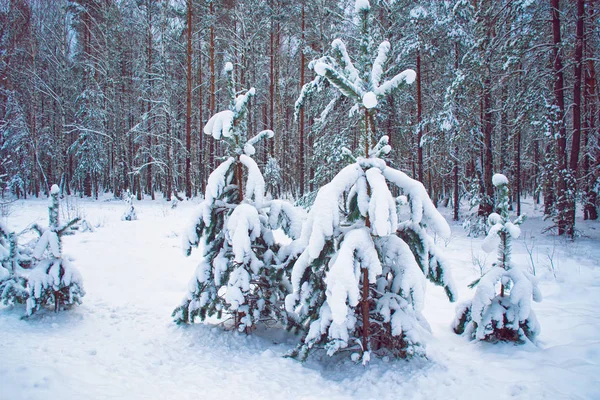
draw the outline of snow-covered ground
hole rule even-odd
[[[428,286],[425,313],[434,331],[425,358],[403,361],[374,359],[367,367],[354,364],[345,356],[332,360],[311,358],[305,364],[281,357],[295,342],[283,333],[269,332],[252,336],[226,331],[219,326],[177,326],[171,322],[171,312],[180,302],[199,258],[199,250],[186,259],[180,250],[181,234],[195,211],[196,202],[182,202],[173,210],[164,200],[136,202],[139,221],[120,221],[125,204],[107,199],[103,201],[74,200],[62,210],[81,215],[98,227],[95,232],[80,233],[64,238],[64,253],[72,256],[84,279],[86,293],[83,304],[63,313],[40,312],[22,321],[23,308],[0,308],[0,399],[237,399],[508,399],[600,399],[600,222],[577,221],[583,236],[573,243],[541,232],[547,225],[529,203],[525,208],[531,216],[522,227],[523,235],[514,245],[514,261],[526,266],[534,265],[545,300],[534,305],[542,330],[537,345],[524,345],[475,343],[454,334],[450,327],[455,308],[440,288]],[[496,255],[481,252],[482,238],[471,239],[455,224],[446,250],[460,294],[459,302],[472,294],[466,285],[480,275],[479,265],[489,266]],[[47,225],[47,200],[24,200],[13,205],[4,221],[13,229],[21,230],[34,221]]]

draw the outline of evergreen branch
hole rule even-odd
[[[378,50],[378,54],[374,62],[371,72],[371,84],[373,89],[379,87],[380,82],[383,72],[383,68],[388,58],[388,54],[390,50],[390,44],[388,41],[384,41],[379,45]]]
[[[338,72],[331,66],[323,62],[317,62],[314,68],[316,73],[324,77],[333,85],[340,90],[341,93],[359,103],[362,101],[361,90],[358,88],[344,76]]]
[[[344,71],[347,78],[354,82],[359,81],[359,74],[357,70],[354,66],[349,56],[345,46],[343,42],[339,39],[335,39],[331,44],[334,56],[336,60],[340,66]]]
[[[274,137],[274,132],[271,130],[263,130],[253,137],[246,142],[247,145],[254,145],[261,140],[265,139],[269,139]]]
[[[295,106],[294,117],[296,121],[298,118],[300,109],[304,106],[305,102],[310,96],[316,92],[318,88],[321,84],[324,78],[318,74],[314,79],[314,80],[303,85],[301,92],[298,98],[295,103],[294,108]]]
[[[390,94],[405,84],[412,84],[416,78],[416,74],[414,70],[408,69],[393,77],[392,79],[385,82],[379,87],[375,88],[374,92],[379,96],[389,95]]]
[[[81,218],[79,217],[77,217],[65,225],[60,229],[57,232],[58,236],[59,236],[63,235],[65,231],[75,224],[81,220]]]

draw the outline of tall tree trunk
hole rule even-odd
[[[153,149],[153,119],[151,115],[152,110],[153,92],[152,88],[153,86],[152,65],[153,61],[153,48],[152,25],[152,3],[150,0],[147,4],[148,19],[147,46],[147,77],[149,88],[147,105],[148,137],[147,177],[146,181],[147,185],[147,193],[151,195],[151,200],[155,199],[153,184],[153,159],[152,155]]]
[[[300,190],[299,195],[301,198],[304,194],[305,186],[305,179],[304,140],[305,142],[304,133],[305,124],[304,107],[301,106],[299,116],[299,166],[298,164],[299,172],[299,180]],[[300,64],[300,91],[305,83],[305,56],[304,52],[305,40],[305,5],[303,1],[301,13],[301,51]]]
[[[422,85],[421,62],[421,55],[420,50],[417,50],[416,62],[417,86],[416,84],[417,96],[417,158],[418,180],[422,183],[424,179],[423,162],[423,152],[422,139],[423,135],[422,126]]]
[[[312,192],[315,190],[314,187],[315,182],[314,181],[315,176],[314,159],[314,135],[310,133],[311,130],[314,123],[314,119],[312,116],[309,120],[308,132],[309,130],[308,139],[308,147],[310,156],[307,158],[310,160],[309,165],[309,191]]]
[[[574,99],[573,100],[573,129],[572,144],[570,160],[570,169],[576,178],[577,173],[580,149],[581,131],[581,97],[582,71],[583,49],[584,21],[584,0],[577,0],[577,12],[576,35],[576,40],[574,66],[574,74],[575,80],[573,88]]]
[[[552,0],[551,11],[553,37],[554,75],[554,88],[555,104],[558,110],[558,118],[559,128],[556,137],[556,156],[557,170],[556,191],[558,196],[557,207],[557,226],[559,235],[568,234],[570,230],[566,216],[568,204],[567,195],[568,168],[567,161],[566,138],[564,91],[563,65],[560,50],[561,43],[560,20],[560,8],[559,0]]]
[[[584,99],[584,140],[584,146],[585,152],[583,162],[583,176],[585,188],[584,199],[584,219],[598,220],[598,211],[597,207],[598,195],[596,187],[598,180],[598,171],[600,171],[600,153],[597,148],[600,140],[600,132],[597,132],[596,121],[597,105],[595,64],[594,59],[595,55],[593,50],[595,47],[590,45],[586,35],[584,42],[586,51],[586,65]],[[589,0],[588,11],[588,16],[591,20],[594,15],[594,0]],[[593,35],[593,24],[588,24],[589,36]]]
[[[210,116],[214,115],[216,111],[216,93],[215,56],[215,38],[214,27],[215,21],[214,2],[210,0],[209,7],[209,11],[211,24],[209,30],[209,57],[210,79],[210,100],[209,104]],[[215,158],[214,160],[215,152],[215,140],[209,140],[209,169],[214,168]]]
[[[493,166],[493,154],[492,143],[493,125],[492,120],[493,116],[491,90],[491,71],[488,70],[484,83],[483,96],[483,133],[484,137],[483,144],[483,178],[483,198],[479,207],[479,214],[486,217],[493,211],[494,195],[494,189],[492,184]]]
[[[521,156],[521,130],[520,126],[517,126],[516,130],[514,146],[515,159],[514,160],[514,178],[515,176],[514,194],[516,205],[516,210],[517,216],[521,215]]]
[[[457,143],[454,148],[453,163],[453,220],[458,221],[460,217],[459,213],[460,209],[459,181],[459,147]],[[458,41],[454,41],[454,72],[456,73],[459,68],[459,52]],[[454,133],[455,137],[458,133],[455,128]],[[459,138],[454,137],[455,143]]]
[[[186,119],[185,123],[186,135],[186,147],[185,170],[185,192],[188,199],[192,198],[191,171],[191,114],[192,92],[192,0],[187,0],[187,29],[186,72]]]
[[[573,128],[569,170],[568,193],[572,194],[568,197],[567,210],[567,232],[568,236],[573,237],[574,233],[576,210],[577,173],[579,160],[581,133],[581,98],[582,70],[583,48],[584,22],[584,16],[585,12],[584,5],[584,0],[577,0],[576,47],[575,45],[574,67],[573,106]]]
[[[204,125],[203,116],[203,109],[204,105],[203,100],[203,85],[202,62],[202,41],[199,39],[198,52],[198,66],[197,70],[198,86],[198,141],[198,147],[197,151],[198,155],[198,160],[197,160],[199,168],[198,175],[199,173],[199,181],[202,194],[205,192],[205,186],[204,171],[206,167],[204,164],[204,144],[203,123]]]
[[[167,134],[166,153],[167,174],[166,181],[166,191],[165,196],[167,201],[171,201],[171,197],[173,190],[173,171],[172,154],[171,156],[172,148],[172,140],[171,125],[170,114],[165,110],[166,136]]]
[[[363,328],[362,335],[362,348],[363,352],[369,351],[369,332],[370,324],[369,315],[370,307],[369,300],[370,300],[369,279],[368,268],[361,268],[362,278],[361,315]],[[370,116],[368,110],[365,108],[364,119],[365,135],[364,139],[365,147],[365,155],[367,158],[370,142],[371,133],[369,127]],[[365,226],[369,229],[371,225],[369,216],[367,214],[365,221]],[[369,184],[367,182],[367,195],[371,197],[371,189]]]
[[[533,144],[533,153],[534,151],[533,158],[534,156],[533,165],[532,184],[534,200],[536,207],[540,202],[540,191],[538,187],[539,177],[539,172],[540,170],[539,165],[540,161],[539,152],[539,139],[535,138]]]
[[[275,16],[271,15],[270,25],[269,48],[269,110],[270,122],[269,129],[274,130],[275,110],[275,28],[274,17]],[[269,142],[268,146],[270,154],[273,154],[272,142]],[[271,8],[274,13],[275,4],[275,0],[271,0]]]
[[[459,213],[460,207],[459,184],[459,157],[458,159],[459,152],[459,148],[457,144],[454,148],[453,163],[453,220],[458,222],[460,217]]]

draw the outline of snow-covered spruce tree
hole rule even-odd
[[[264,178],[252,157],[255,153],[254,145],[262,139],[274,137],[273,131],[267,130],[248,140],[246,115],[248,102],[256,90],[252,88],[239,95],[235,93],[231,63],[226,63],[225,70],[228,76],[228,87],[231,100],[229,108],[214,115],[204,127],[204,134],[212,135],[215,140],[224,139],[229,156],[209,175],[204,201],[200,205],[199,215],[184,237],[183,247],[186,255],[190,255],[192,246],[201,246],[202,258],[188,287],[189,291],[180,306],[175,309],[173,316],[177,322],[190,323],[197,317],[204,321],[208,316],[216,315],[219,319],[224,314],[233,317],[235,329],[248,331],[260,321],[275,322],[284,319],[285,315],[283,306],[284,296],[290,290],[276,254],[280,248],[274,239],[272,230],[281,226],[290,237],[296,238],[301,232],[301,221],[298,217],[299,212],[289,203],[277,200],[265,201],[264,197],[265,185]]]
[[[135,208],[133,203],[134,197],[132,193],[128,190],[127,191],[123,193],[123,199],[126,205],[126,209],[121,217],[121,220],[126,221],[130,221],[137,220],[137,216]]]
[[[74,265],[63,255],[61,238],[72,225],[78,222],[79,218],[74,219],[65,225],[59,225],[59,194],[60,190],[57,185],[52,185],[50,192],[51,202],[49,206],[49,227],[43,231],[33,251],[33,257],[37,262],[27,278],[28,297],[26,303],[26,315],[30,316],[43,305],[53,305],[56,312],[60,309],[61,305],[66,306],[80,303],[81,299],[85,294],[81,275]]]
[[[388,42],[380,43],[375,61],[371,64],[368,53],[370,40],[368,28],[370,6],[367,0],[358,0],[355,6],[360,19],[360,52],[357,69],[353,64],[342,41],[336,39],[332,44],[333,57],[326,56],[312,63],[318,79],[324,78],[355,103],[354,108],[363,115],[362,156],[354,157],[348,149],[341,150],[354,162],[341,170],[331,181],[319,190],[300,237],[288,247],[288,261],[293,266],[291,278],[294,292],[286,297],[286,309],[297,316],[288,326],[305,332],[301,342],[291,355],[304,359],[312,348],[325,348],[330,356],[343,349],[356,350],[352,359],[362,358],[363,363],[369,362],[371,351],[402,357],[422,353],[430,327],[421,313],[424,305],[425,277],[444,287],[451,301],[456,297],[453,284],[440,253],[425,228],[430,228],[442,237],[450,234],[449,226],[436,209],[421,183],[390,167],[379,157],[391,150],[386,135],[375,142],[376,129],[375,122],[378,101],[401,87],[414,81],[415,71],[407,70],[381,84],[381,80],[390,47]],[[396,200],[389,191],[388,182],[394,183],[406,196],[409,209],[407,220],[399,221]],[[314,87],[306,84],[301,98]]]
[[[452,327],[457,334],[464,334],[474,339],[489,341],[522,341],[526,338],[533,341],[541,329],[531,306],[532,301],[542,301],[535,277],[513,263],[511,257],[512,239],[517,239],[520,235],[519,225],[524,221],[524,215],[511,222],[509,218],[509,191],[507,178],[501,174],[495,174],[493,178],[493,183],[497,190],[497,213],[490,214],[488,221],[490,228],[483,244],[484,251],[489,252],[498,247],[498,259],[484,276],[469,285],[476,288],[473,299],[464,303],[458,307],[456,319]]]
[[[0,303],[7,305],[21,304],[25,303],[28,293],[26,288],[27,282],[24,269],[31,267],[31,248],[18,244],[18,235],[14,232],[9,231],[3,224],[0,224]]]

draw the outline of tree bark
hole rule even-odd
[[[197,69],[198,87],[199,94],[198,95],[198,141],[197,139],[198,147],[197,151],[198,153],[198,172],[199,186],[203,194],[205,191],[205,184],[204,173],[205,167],[204,162],[204,138],[203,127],[204,123],[203,118],[204,105],[203,100],[203,85],[202,62],[202,41],[199,39],[198,52],[198,65]]]
[[[560,52],[561,39],[560,24],[560,7],[559,0],[552,0],[551,9],[551,16],[553,36],[554,76],[554,88],[555,104],[559,113],[558,118],[559,128],[556,134],[556,154],[557,170],[556,191],[558,196],[557,207],[557,223],[558,235],[568,234],[573,228],[568,226],[568,222],[566,216],[568,204],[567,197],[568,166],[567,161],[565,115],[563,67],[562,58]]]
[[[521,215],[521,157],[521,130],[518,126],[515,137],[514,149],[515,153],[514,167],[515,171],[514,173],[515,179],[514,192],[514,196],[516,204],[516,210],[517,216]]]
[[[483,195],[484,195],[479,207],[479,215],[487,217],[493,211],[494,191],[492,183],[493,167],[493,154],[492,143],[493,125],[492,120],[493,116],[491,90],[491,72],[487,70],[487,74],[484,82],[483,97],[483,133],[484,137],[483,146]]]
[[[192,12],[192,0],[187,0],[187,29],[186,72],[186,118],[185,122],[186,136],[186,146],[185,169],[185,188],[186,196],[189,200],[192,196],[191,175],[191,114],[192,92]]]
[[[577,173],[579,160],[581,133],[581,96],[582,70],[583,48],[584,17],[585,13],[584,6],[584,0],[577,0],[576,42],[574,60],[574,77],[575,79],[573,89],[573,128],[569,170],[569,184],[568,191],[572,194],[568,197],[567,210],[567,232],[568,236],[573,237],[575,224],[576,208]]]
[[[584,116],[583,121],[585,125],[583,128],[584,136],[584,146],[585,152],[583,160],[583,176],[585,188],[584,199],[584,219],[594,220],[598,220],[598,211],[597,206],[598,194],[595,188],[598,178],[594,171],[600,171],[600,153],[596,147],[600,138],[600,132],[597,131],[596,122],[597,109],[596,80],[593,46],[589,46],[589,41],[586,36],[584,39],[587,60],[586,65],[584,99]],[[588,15],[591,21],[594,15],[594,0],[589,0]],[[588,24],[589,35],[593,35],[593,24]],[[596,137],[596,141],[592,140]]]
[[[423,134],[422,127],[422,85],[421,62],[421,57],[420,50],[417,50],[416,63],[416,68],[417,80],[416,84],[417,96],[417,160],[418,180],[422,183],[424,180],[423,152],[422,141]]]
[[[153,92],[152,87],[153,86],[152,79],[153,48],[152,25],[152,1],[148,1],[147,5],[148,19],[147,46],[147,79],[149,88],[147,105],[148,141],[147,174],[147,193],[151,195],[151,200],[155,199],[153,184],[153,170],[152,166],[153,162],[152,152],[153,140],[153,119],[151,115],[152,109]]]
[[[214,27],[215,23],[214,2],[210,0],[209,9],[210,18],[209,39],[209,57],[210,79],[210,100],[209,104],[210,116],[214,115],[216,111],[216,86],[215,82],[216,78],[215,71],[215,38]],[[209,148],[209,169],[213,169],[215,161],[214,159],[215,153],[215,140],[209,140],[210,143]]]
[[[301,106],[299,116],[299,173],[300,197],[304,196],[305,184],[305,177],[304,140],[305,142],[304,134],[305,122],[304,107]],[[303,1],[301,15],[301,47],[300,51],[301,55],[300,60],[300,91],[305,83],[305,56],[304,52],[305,38],[305,5]]]

